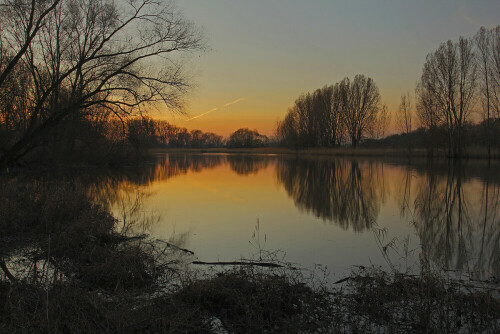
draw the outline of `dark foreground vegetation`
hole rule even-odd
[[[275,262],[276,266],[267,268],[250,265],[240,265],[230,269],[213,271],[193,268],[193,255],[168,243],[132,233],[138,226],[125,227],[102,206],[96,204],[78,187],[71,184],[3,177],[0,186],[0,254],[1,258],[0,291],[0,332],[17,333],[43,332],[60,333],[116,332],[125,333],[161,332],[166,333],[223,333],[227,332],[246,333],[370,332],[384,330],[395,332],[497,332],[500,328],[500,302],[498,298],[498,287],[478,283],[478,287],[472,287],[472,282],[459,282],[434,273],[424,265],[420,276],[384,272],[376,269],[361,268],[335,284],[320,284],[305,271],[296,270],[283,263]],[[422,257],[422,264],[429,263]]]

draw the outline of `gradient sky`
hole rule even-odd
[[[209,51],[189,59],[191,70],[195,75],[196,88],[187,96],[187,116],[164,112],[160,117],[178,126],[214,132],[226,136],[241,127],[248,127],[268,135],[273,133],[276,121],[282,117],[300,94],[338,81],[347,76],[351,78],[358,73],[372,77],[379,86],[382,98],[392,112],[398,108],[400,95],[407,91],[413,92],[427,54],[437,49],[440,43],[461,36],[473,37],[481,25],[491,27],[500,24],[500,0],[468,1],[436,0],[400,1],[309,0],[178,0],[177,5],[188,19],[193,21],[204,30]]]

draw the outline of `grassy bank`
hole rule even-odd
[[[0,332],[15,333],[284,333],[400,332],[500,332],[500,305],[497,286],[471,287],[472,282],[456,281],[426,269],[418,277],[362,267],[335,284],[320,285],[304,271],[292,269],[282,262],[273,267],[260,267],[252,265],[236,265],[228,269],[200,270],[191,264],[193,257],[167,243],[142,235],[128,234],[133,228],[125,228],[105,209],[92,201],[81,186],[73,184],[3,177],[0,186]]]

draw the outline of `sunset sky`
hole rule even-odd
[[[184,15],[204,30],[209,50],[189,59],[189,67],[197,87],[187,96],[186,115],[173,115],[167,112],[158,116],[179,126],[213,132],[226,136],[240,127],[248,127],[269,135],[273,133],[276,121],[282,117],[300,94],[357,74],[364,74],[373,78],[378,85],[384,102],[392,112],[398,108],[400,95],[407,91],[413,92],[427,54],[435,50],[441,42],[461,36],[473,37],[481,25],[491,27],[500,24],[500,0],[470,1],[438,0],[401,1],[303,0],[178,0],[177,5]]]

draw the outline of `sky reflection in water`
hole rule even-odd
[[[149,220],[149,232],[157,237],[176,241],[195,252],[199,259],[205,261],[229,261],[256,256],[258,251],[254,234],[258,220],[261,247],[269,251],[280,250],[285,260],[309,267],[318,264],[325,265],[330,272],[341,275],[355,265],[380,265],[388,267],[377,244],[373,229],[386,229],[383,245],[396,238],[397,251],[389,250],[390,258],[394,265],[404,271],[408,266],[415,270],[419,267],[419,256],[423,250],[434,265],[463,273],[472,273],[475,278],[499,277],[500,265],[500,178],[494,171],[500,166],[479,161],[457,162],[444,161],[431,163],[424,160],[402,163],[397,161],[377,160],[318,158],[301,158],[289,156],[201,154],[159,154],[156,161],[145,164],[137,171],[102,179],[90,188],[98,199],[113,207],[118,218],[128,210],[130,204],[140,202],[141,208],[134,213]],[[409,255],[405,255],[404,242],[409,237]]]

